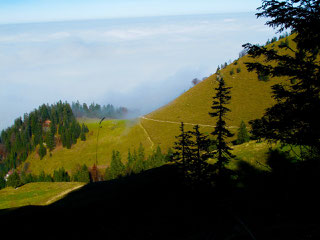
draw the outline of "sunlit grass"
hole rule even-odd
[[[271,107],[275,102],[272,97],[271,86],[285,80],[285,78],[271,78],[266,82],[258,80],[258,76],[256,72],[248,72],[245,63],[254,61],[246,55],[235,62],[230,64],[225,68],[220,71],[228,87],[232,87],[231,92],[231,101],[227,106],[231,111],[227,116],[227,124],[236,134],[236,127],[240,126],[241,121],[244,121],[247,125],[250,120],[256,119],[262,117],[266,108]],[[168,121],[181,122],[185,122],[197,124],[216,125],[216,120],[207,114],[213,110],[211,108],[213,99],[212,98],[216,94],[214,89],[218,86],[216,79],[216,74],[213,75],[193,87],[170,103],[147,115],[146,118]],[[175,137],[179,131],[179,125],[161,123],[143,120],[142,123],[150,134],[154,138],[156,142],[160,143],[166,147],[174,142]],[[231,69],[241,68],[240,72],[235,71],[233,75],[230,74]],[[281,40],[268,46],[269,47],[276,46],[283,40]],[[202,130],[209,133],[212,129],[204,129]],[[288,39],[292,39],[291,35]],[[279,51],[284,51],[284,48]],[[262,61],[262,58],[257,61]],[[215,70],[216,66],[212,68]]]
[[[228,167],[232,169],[236,169],[239,161],[244,161],[257,168],[263,170],[268,170],[267,164],[268,154],[270,148],[275,148],[275,146],[270,144],[266,142],[262,142],[258,143],[255,141],[251,141],[240,145],[238,145],[231,147],[233,148],[232,153],[237,157],[230,162]]]
[[[0,209],[12,208],[30,205],[46,205],[53,202],[58,200],[66,193],[73,189],[80,187],[84,185],[84,183],[68,182],[62,182],[60,183],[57,182],[53,183],[30,183],[22,186],[16,189],[10,187],[0,190]]]
[[[32,153],[28,158],[26,162],[30,164],[29,169],[33,174],[38,174],[43,170],[47,173],[52,174],[53,171],[63,167],[70,173],[79,165],[85,164],[89,167],[93,166],[96,160],[96,152],[98,127],[99,119],[91,120],[86,123],[89,129],[89,133],[87,135],[87,141],[82,141],[78,140],[77,144],[73,145],[71,149],[67,149],[60,146],[53,150],[51,156],[49,153],[41,160],[36,152]],[[118,150],[122,155],[123,162],[125,162],[127,158],[127,153],[129,148],[133,149],[134,148],[138,149],[141,142],[146,149],[146,152],[150,152],[151,143],[148,140],[144,131],[136,120],[106,120],[102,122],[98,142],[97,158],[98,166],[105,167],[110,163],[113,150]]]

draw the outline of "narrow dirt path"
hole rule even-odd
[[[146,120],[148,120],[158,122],[166,123],[177,124],[181,124],[181,122],[170,121],[160,120],[153,119],[144,117],[143,115],[142,117],[139,117]],[[213,128],[217,126],[211,125],[200,124],[188,123],[184,122],[184,124],[189,125],[195,126],[196,125],[204,127],[211,127]],[[226,127],[229,128],[239,128],[236,126],[228,126],[230,127]]]
[[[153,150],[154,146],[154,142],[152,141],[150,136],[146,129],[145,129],[141,123],[140,121],[139,124],[142,129],[143,129],[147,137],[151,144],[151,147]]]
[[[46,205],[48,205],[52,203],[66,195],[71,192],[84,186],[85,185],[79,185],[81,186],[77,186],[71,189],[69,189],[59,194],[48,200],[45,204]]]

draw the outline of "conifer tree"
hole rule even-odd
[[[259,75],[264,74],[273,77],[285,77],[286,81],[278,83],[272,86],[273,96],[276,101],[275,105],[267,109],[263,117],[258,121],[252,121],[252,126],[257,138],[264,138],[270,141],[280,142],[283,144],[301,147],[300,155],[301,159],[307,158],[307,155],[320,155],[320,115],[315,113],[319,112],[320,106],[320,65],[319,61],[320,45],[319,22],[320,24],[319,4],[319,0],[288,0],[284,1],[272,0],[264,0],[261,7],[257,8],[262,12],[256,13],[257,17],[265,17],[269,20],[265,24],[276,29],[277,28],[279,33],[289,29],[295,34],[292,35],[293,41],[289,43],[288,41],[279,45],[280,50],[249,44],[243,45],[251,58],[264,58],[265,62],[257,61],[251,61],[246,64],[249,71],[256,71]],[[303,152],[309,153],[304,157]]]
[[[133,170],[134,173],[138,173],[144,170],[145,166],[145,157],[144,148],[141,142],[138,149],[138,153],[134,152],[134,153],[136,156],[135,160],[136,159]]]
[[[241,121],[240,128],[238,129],[238,133],[236,143],[238,144],[242,144],[246,142],[250,141],[250,137],[245,125],[244,121]]]
[[[55,170],[53,174],[53,178],[54,182],[70,182],[70,177],[68,173],[68,171],[67,173],[63,167],[56,170]]]
[[[112,158],[111,161],[110,166],[106,171],[105,175],[108,180],[113,179],[115,179],[119,177],[124,175],[125,166],[124,165],[121,160],[121,156],[119,151],[117,151],[113,150],[112,154]]]
[[[180,129],[181,132],[180,135],[176,136],[176,141],[173,148],[174,150],[172,161],[176,163],[180,167],[181,167],[184,177],[188,177],[187,175],[188,165],[192,160],[192,149],[191,151],[192,139],[191,141],[192,136],[190,132],[186,131],[185,131],[183,122],[181,122]]]
[[[155,160],[155,161],[152,167],[158,167],[162,165],[162,163],[163,165],[165,161],[165,157],[162,153],[160,146],[158,145],[155,154],[154,152]]]
[[[164,164],[165,162],[165,155],[162,154],[160,146],[158,145],[156,150],[150,155],[148,157],[147,161],[145,161],[145,169],[149,169],[158,167]]]
[[[89,132],[89,131],[86,125],[83,123],[81,127],[81,131],[80,136],[81,141],[86,141],[86,135],[85,134]]]
[[[50,152],[55,148],[55,143],[54,132],[51,131],[51,129],[47,132],[46,137],[46,144]]]
[[[18,175],[17,171],[15,171],[8,177],[7,182],[7,186],[15,188],[19,187],[21,184],[21,182],[19,174]]]
[[[206,180],[207,178],[208,170],[208,166],[209,166],[207,162],[210,157],[211,157],[211,153],[209,152],[209,148],[211,144],[211,142],[207,135],[200,132],[199,130],[199,126],[197,124],[193,129],[195,130],[190,133],[194,136],[195,140],[192,142],[193,160],[193,161],[189,163],[188,168],[191,173],[193,180],[197,183],[199,183]]]
[[[169,147],[167,151],[167,153],[164,160],[166,162],[171,162],[173,157],[173,152],[172,148]]]
[[[81,129],[84,133],[88,133],[89,131],[88,127],[83,123],[81,127]]]
[[[73,141],[71,132],[68,128],[65,133],[66,147],[67,149],[71,149],[71,148]]]
[[[215,88],[216,94],[213,98],[213,103],[211,108],[213,111],[208,113],[212,117],[217,118],[216,126],[214,130],[211,134],[216,138],[216,146],[217,150],[214,156],[217,160],[215,166],[219,175],[225,170],[225,165],[229,163],[230,159],[234,157],[230,150],[232,149],[228,145],[227,139],[234,135],[227,129],[226,124],[226,114],[231,110],[225,106],[230,102],[231,97],[230,92],[231,87],[227,87],[223,78],[218,74],[217,79],[219,83],[218,87]]]
[[[87,166],[84,164],[81,168],[79,165],[79,167],[76,171],[72,177],[72,181],[77,182],[84,182],[89,183],[90,181],[90,174]]]
[[[38,177],[38,182],[45,182],[45,172],[42,170]]]
[[[40,157],[41,160],[44,156],[45,156],[47,152],[46,148],[43,144],[41,141],[38,153]]]
[[[81,141],[86,141],[86,136],[84,132],[81,132],[81,133],[80,137]]]
[[[126,167],[126,173],[130,175],[132,173],[135,160],[134,155],[131,154],[131,150],[129,148],[128,150],[127,161],[126,165],[125,169]]]

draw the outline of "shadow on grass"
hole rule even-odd
[[[179,173],[175,166],[169,165],[146,171],[136,175],[106,182],[91,183],[49,206],[39,207],[31,206],[15,209],[0,211],[0,218],[1,228],[13,233],[15,237],[24,237],[30,235],[34,238],[53,238],[68,237],[72,239],[79,238],[134,239],[276,239],[320,239],[319,221],[312,218],[318,214],[315,189],[308,187],[307,191],[299,186],[295,188],[275,171],[270,173],[262,172],[243,162],[239,167],[239,176],[236,185],[218,190],[215,188],[196,190],[185,186]],[[295,184],[301,177],[296,172],[293,178]],[[301,187],[311,182],[300,183]],[[305,193],[305,198],[298,194]],[[307,203],[314,198],[309,205]]]

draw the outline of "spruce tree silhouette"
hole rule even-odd
[[[193,136],[195,140],[191,142],[192,150],[192,162],[187,166],[191,174],[192,179],[195,184],[207,183],[208,179],[208,173],[209,175],[208,169],[209,165],[208,162],[207,162],[212,155],[209,150],[211,143],[210,138],[209,140],[208,135],[204,134],[199,131],[199,126],[197,125],[193,127],[194,131],[190,132]]]
[[[174,148],[173,156],[171,160],[171,161],[176,163],[182,170],[183,175],[186,180],[190,177],[188,174],[188,167],[191,163],[193,161],[192,150],[191,151],[192,139],[191,141],[192,136],[190,132],[189,131],[185,131],[183,122],[181,122],[180,129],[181,132],[180,135],[176,136],[177,141],[174,144],[173,150]]]
[[[234,135],[227,129],[226,124],[226,114],[231,110],[225,106],[230,102],[231,97],[230,92],[231,87],[226,87],[224,79],[223,79],[218,72],[217,80],[219,83],[219,87],[215,88],[216,92],[216,96],[213,97],[213,103],[211,108],[213,111],[208,113],[212,117],[217,118],[216,126],[214,130],[211,134],[216,138],[216,145],[217,149],[213,156],[218,160],[215,164],[216,171],[217,175],[223,175],[228,170],[224,167],[229,163],[230,159],[235,156],[230,152],[231,148],[228,146],[227,139]]]
[[[248,43],[243,45],[248,52],[249,56],[255,59],[264,56],[266,61],[246,63],[248,70],[266,74],[275,77],[286,77],[287,81],[272,86],[273,96],[276,101],[275,105],[267,109],[265,115],[260,119],[251,121],[251,125],[257,138],[264,138],[271,141],[279,141],[287,145],[296,146],[300,146],[301,150],[299,154],[300,159],[313,158],[320,155],[320,114],[314,114],[320,111],[320,64],[319,60],[320,42],[320,33],[319,29],[320,21],[320,0],[289,0],[285,1],[265,0],[260,8],[261,12],[257,13],[257,17],[266,17],[270,20],[265,23],[274,28],[278,28],[278,33],[288,29],[293,31],[293,42],[283,44],[279,45],[280,51],[275,49],[262,46],[253,45]]]

